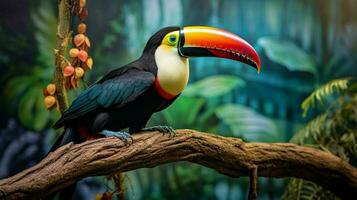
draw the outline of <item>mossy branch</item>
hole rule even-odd
[[[311,148],[288,143],[245,143],[237,138],[230,138],[189,130],[177,130],[176,137],[172,138],[157,132],[151,132],[134,135],[134,142],[130,146],[126,145],[120,140],[116,138],[106,138],[88,141],[80,144],[68,144],[51,153],[43,160],[33,167],[6,179],[0,181],[0,189],[6,199],[37,199],[59,190],[85,177],[101,175],[108,175],[118,172],[123,172],[180,161],[187,161],[200,164],[216,170],[221,173],[231,177],[250,176],[252,181],[249,199],[256,199],[256,177],[260,176],[281,178],[286,177],[295,177],[313,181],[330,190],[342,199],[351,199],[356,196],[357,186],[357,169],[341,159],[329,153]]]
[[[64,85],[64,79],[62,69],[66,63],[65,63],[63,58],[65,58],[67,48],[70,36],[69,30],[71,14],[70,9],[70,0],[58,0],[58,20],[56,36],[56,40],[55,59],[55,63],[54,82],[56,86],[56,98],[58,102],[58,107],[60,112],[63,113],[68,107],[68,103],[66,91]]]

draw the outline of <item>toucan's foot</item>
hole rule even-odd
[[[118,138],[124,142],[126,144],[132,144],[133,142],[133,138],[129,133],[124,131],[120,131],[116,132],[107,130],[103,130],[102,133],[106,137],[114,137]]]
[[[161,133],[163,133],[163,135],[168,134],[169,134],[169,137],[174,137],[176,135],[175,131],[172,127],[168,126],[164,126],[158,125],[160,126],[155,126],[144,128],[143,127],[142,131],[147,131],[145,132],[152,131],[157,131]]]

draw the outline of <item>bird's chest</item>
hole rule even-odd
[[[163,47],[159,47],[156,51],[155,55],[155,59],[158,70],[156,79],[155,86],[160,95],[161,96],[167,99],[170,99],[176,96],[182,92],[186,86],[188,82],[189,74],[189,63],[187,58],[182,57],[177,54],[177,51],[173,51],[172,49]]]

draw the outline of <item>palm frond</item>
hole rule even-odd
[[[351,78],[349,77],[347,78],[335,79],[323,85],[318,88],[313,92],[302,102],[301,107],[303,110],[303,116],[305,117],[310,107],[314,108],[317,102],[318,103],[323,103],[323,98],[325,98],[329,96],[335,92],[339,92],[344,90],[348,88],[348,83]]]
[[[343,81],[342,86],[343,90],[346,89],[351,92],[346,92],[339,96],[324,113],[312,120],[300,131],[294,135],[294,137],[289,141],[301,145],[308,145],[332,153],[349,162],[354,162],[354,159],[357,155],[357,148],[356,141],[357,129],[356,125],[357,121],[357,93],[353,92],[350,87],[354,84],[348,85],[348,88],[344,88],[347,84],[348,79],[339,79]],[[323,199],[331,200],[338,199],[331,192],[310,181],[303,180],[292,178],[289,182],[281,199],[310,199],[308,200]],[[336,80],[332,84],[330,81],[328,91],[324,91],[323,94],[331,93],[337,87],[341,88],[341,84],[339,86]]]
[[[283,200],[318,200],[322,199],[327,200],[337,200],[338,198],[329,191],[314,183],[310,181],[308,181],[301,179],[291,178],[289,182],[288,186],[281,198]]]
[[[313,138],[317,138],[320,135],[321,131],[321,124],[323,124],[325,122],[326,118],[326,114],[321,114],[323,115],[318,116],[307,124],[303,129],[299,131],[295,134],[294,135],[290,141],[290,142],[295,143],[301,145],[306,144],[308,139],[311,137]]]

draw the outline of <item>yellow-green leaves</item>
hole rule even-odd
[[[340,79],[336,79],[331,81],[326,84],[319,87],[306,98],[301,105],[301,107],[303,110],[303,116],[305,117],[310,107],[314,108],[317,102],[322,104],[323,102],[323,98],[324,98],[330,95],[335,91],[338,92],[347,89],[348,85],[347,86],[348,82],[351,78],[344,78]]]

